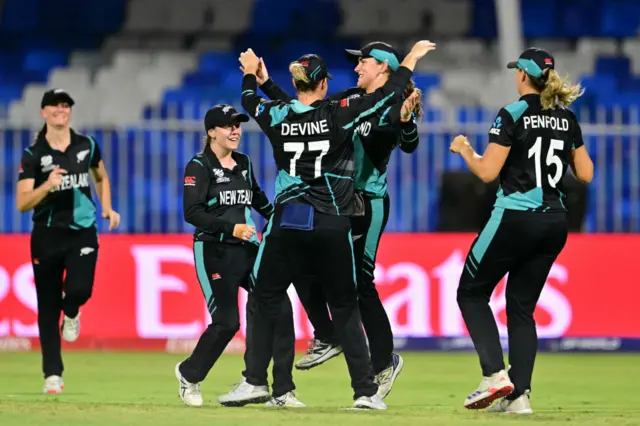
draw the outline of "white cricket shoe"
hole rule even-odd
[[[45,380],[45,384],[43,388],[43,393],[50,394],[59,394],[63,392],[64,388],[64,384],[63,380],[60,376],[54,375],[50,375]]]
[[[363,409],[382,410],[386,410],[387,408],[386,404],[382,400],[378,395],[374,395],[370,397],[363,396],[354,401],[353,408],[356,409]]]
[[[341,346],[337,344],[327,343],[317,339],[312,339],[309,343],[309,347],[306,355],[295,364],[296,369],[301,370],[308,370],[322,364],[330,359],[339,355],[343,351]]]
[[[402,370],[404,364],[403,359],[400,355],[393,353],[392,356],[392,363],[384,370],[376,375],[373,381],[378,384],[378,390],[377,395],[382,399],[386,398],[391,391],[396,379]]]
[[[293,391],[291,391],[279,397],[272,397],[266,404],[267,407],[282,407],[301,408],[308,407],[303,402],[298,399]]]
[[[533,414],[533,410],[531,408],[529,394],[528,389],[524,394],[514,400],[508,400],[504,398],[495,405],[488,408],[488,412],[511,414],[520,414],[522,415]]]
[[[199,383],[190,383],[184,378],[180,372],[179,367],[181,363],[178,363],[175,368],[175,375],[179,382],[180,387],[179,390],[179,396],[187,406],[191,406],[198,407],[203,405],[203,400],[201,392]]]
[[[71,318],[65,315],[64,316],[62,325],[61,329],[62,333],[62,337],[65,341],[70,342],[75,342],[79,336],[80,332],[80,311],[75,318]]]
[[[271,397],[268,386],[255,386],[247,383],[246,379],[243,379],[234,390],[218,398],[218,402],[223,406],[236,407],[241,407],[250,404],[260,404],[269,401]]]
[[[500,398],[508,395],[514,390],[514,386],[509,377],[508,372],[504,369],[488,377],[484,377],[476,390],[472,394],[468,396],[464,402],[464,407],[468,409],[483,409],[489,407],[493,401]]]

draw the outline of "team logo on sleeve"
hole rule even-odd
[[[256,108],[254,116],[259,117],[263,112],[265,108],[265,107],[263,103],[260,103]]]
[[[55,168],[55,164],[53,164],[53,159],[51,155],[47,155],[42,157],[41,158],[41,162],[42,172],[47,172],[52,170]]]
[[[349,98],[345,98],[340,101],[340,107],[348,107],[349,105]]]
[[[502,117],[497,117],[492,125],[492,127],[489,132],[489,134],[492,134],[498,136],[500,135],[502,123]]]
[[[195,186],[196,184],[196,177],[194,176],[185,176],[184,181],[184,186]]]
[[[77,153],[77,162],[78,164],[84,161],[90,151],[89,149],[85,150],[84,150]]]

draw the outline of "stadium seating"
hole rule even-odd
[[[417,38],[430,38],[438,42],[438,50],[420,64],[413,77],[425,94],[426,122],[452,128],[467,123],[487,125],[494,119],[496,109],[518,98],[499,55],[494,0],[306,0],[116,0],[95,3],[84,0],[5,0],[0,8],[0,120],[7,120],[13,126],[33,127],[42,122],[37,112],[44,89],[61,86],[71,92],[81,107],[74,109],[74,125],[130,130],[151,121],[199,122],[212,104],[224,102],[238,106],[241,76],[237,61],[238,51],[251,47],[266,60],[272,78],[292,94],[287,63],[305,53],[314,52],[324,56],[335,79],[330,84],[330,94],[353,85],[357,77],[342,51],[375,40],[389,41],[404,55]],[[640,123],[640,3],[636,0],[520,0],[525,43],[546,48],[555,55],[559,73],[582,81],[588,92],[574,106],[583,123],[632,124]],[[628,214],[629,205],[620,205],[621,214]]]

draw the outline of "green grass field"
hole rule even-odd
[[[243,364],[241,356],[225,354],[202,385],[205,406],[201,408],[186,408],[177,395],[178,386],[173,374],[174,365],[182,356],[156,353],[95,353],[75,352],[66,354],[65,393],[57,396],[42,395],[39,353],[0,353],[0,426],[61,425],[133,425],[137,426],[186,425],[238,425],[257,424],[267,426],[283,424],[302,425],[442,425],[493,425],[497,424],[570,425],[583,423],[589,425],[640,425],[640,356],[614,354],[600,355],[552,354],[539,356],[533,384],[532,404],[535,414],[530,417],[495,415],[485,412],[470,412],[462,408],[464,398],[479,382],[479,370],[475,356],[468,354],[404,354],[405,367],[387,401],[389,408],[386,412],[340,411],[351,405],[351,391],[344,361],[341,356],[314,370],[293,373],[298,387],[297,394],[309,407],[305,409],[269,409],[261,407],[225,408],[215,403],[217,396],[228,391],[230,384],[239,380]]]

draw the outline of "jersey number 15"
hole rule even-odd
[[[324,140],[320,141],[308,142],[308,152],[319,152],[315,160],[314,171],[314,178],[317,178],[321,176],[321,172],[322,158],[328,153],[330,146],[330,140]],[[296,176],[296,164],[305,150],[305,142],[286,142],[283,147],[285,152],[293,152],[295,153],[293,157],[290,161],[290,170],[289,172],[290,176]]]
[[[564,147],[564,141],[556,139],[551,139],[550,142],[546,157],[546,166],[556,165],[556,170],[553,178],[550,174],[546,175],[550,186],[554,188],[562,177],[563,165],[561,160],[555,153],[555,151],[562,151]],[[534,157],[535,166],[536,182],[536,187],[542,187],[541,155],[542,147],[542,137],[538,137],[533,145],[528,152],[528,158]]]

